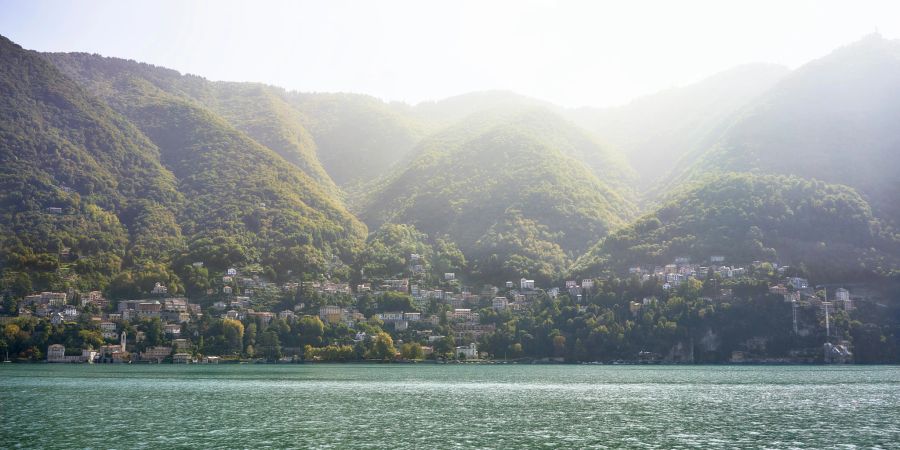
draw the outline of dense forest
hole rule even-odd
[[[112,298],[138,298],[161,282],[171,293],[203,297],[226,269],[235,267],[273,282],[312,281],[375,282],[414,275],[421,284],[439,286],[447,272],[474,286],[527,278],[549,287],[568,278],[620,275],[635,265],[663,265],[680,256],[700,260],[716,254],[744,263],[760,260],[803,268],[803,273],[824,281],[881,280],[896,277],[899,256],[894,199],[900,182],[894,153],[900,138],[891,122],[900,106],[896,86],[899,44],[872,36],[793,71],[769,65],[743,66],[692,85],[642,98],[618,109],[567,109],[507,91],[480,92],[414,105],[390,103],[366,95],[294,92],[256,83],[220,82],[138,62],[81,53],[42,54],[24,49],[4,38],[0,43],[0,233],[0,289],[14,297],[41,290],[100,290]]]
[[[235,265],[259,264],[275,278],[294,274],[324,274],[337,261],[353,261],[363,244],[367,230],[331,192],[294,165],[197,103],[166,93],[144,79],[128,75],[89,87],[103,97],[93,96],[50,64],[45,57],[4,40],[2,65],[4,74],[3,140],[4,204],[4,280],[37,289],[108,289],[120,295],[140,295],[162,281],[175,292],[184,291],[185,266],[200,260],[216,272]]]
[[[713,254],[731,261],[779,261],[783,264],[805,266],[805,272],[820,279],[852,280],[891,275],[900,263],[897,259],[900,239],[873,215],[867,203],[853,190],[847,187],[783,176],[766,176],[732,173],[709,178],[686,187],[656,210],[638,219],[631,225],[608,236],[578,260],[573,269],[576,273],[591,274],[606,268],[620,274],[631,267],[649,264],[666,264],[678,257],[688,257],[695,261],[707,261]]]
[[[572,258],[583,252],[592,241],[625,223],[636,212],[629,193],[615,189],[627,176],[603,150],[565,121],[544,110],[527,109],[523,111],[487,112],[471,118],[421,143],[413,160],[401,170],[391,175],[364,200],[360,217],[375,229],[385,223],[410,224],[430,235],[447,235],[457,243],[472,265],[473,273],[485,281],[529,277],[548,282],[561,274]],[[593,161],[607,160],[607,164],[595,171],[575,157],[587,153]],[[599,180],[602,173],[606,182]]]
[[[723,124],[720,132],[709,145],[694,148],[669,175],[667,185],[672,187],[712,172],[729,171],[795,175],[853,187],[871,204],[875,214],[895,226],[900,222],[900,212],[896,200],[900,195],[900,163],[896,157],[899,140],[895,117],[900,116],[900,45],[873,34],[858,42],[839,49],[790,73]]]

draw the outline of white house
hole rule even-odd
[[[47,354],[47,362],[65,362],[65,347],[60,344],[53,344],[48,347]]]
[[[807,289],[809,288],[809,284],[807,279],[796,277],[792,277],[794,278],[789,278],[788,282],[794,289],[798,290]]]
[[[105,321],[100,323],[100,328],[103,339],[115,339],[117,336],[117,323],[109,321]]]
[[[466,359],[478,359],[477,345],[473,342],[466,346],[456,346],[456,355]]]
[[[161,295],[166,294],[168,290],[166,286],[162,285],[160,282],[156,282],[151,292],[153,294]]]
[[[852,301],[848,290],[844,288],[839,288],[836,290],[835,297],[836,303],[840,303],[844,310],[849,310],[853,309]]]

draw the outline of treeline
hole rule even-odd
[[[880,363],[900,361],[900,308],[871,302],[859,303],[852,313],[833,308],[830,312],[831,337],[825,335],[824,315],[818,307],[803,307],[798,310],[800,334],[794,334],[792,305],[784,301],[783,296],[769,294],[767,282],[750,278],[728,282],[715,277],[705,282],[692,280],[671,291],[665,290],[656,282],[641,282],[635,278],[623,280],[611,278],[598,283],[579,305],[567,294],[554,299],[544,296],[526,314],[482,310],[485,322],[497,324],[497,331],[482,338],[480,349],[499,359],[531,359],[554,358],[566,361],[656,361],[708,363],[731,361],[733,352],[743,352],[755,358],[774,360],[821,360],[821,345],[828,340],[851,342],[857,363]],[[721,288],[731,289],[731,297],[721,299],[718,295]]]
[[[480,354],[495,360],[528,361],[547,359],[565,362],[622,361],[705,363],[730,362],[737,351],[750,359],[821,362],[823,342],[850,342],[856,363],[897,363],[900,359],[900,308],[876,301],[856,302],[851,312],[833,306],[829,312],[830,335],[826,335],[823,310],[813,303],[797,309],[798,330],[794,331],[792,306],[779,295],[769,294],[768,285],[778,277],[769,268],[761,267],[752,276],[734,280],[721,279],[717,275],[703,282],[691,280],[669,291],[656,281],[641,282],[638,278],[597,280],[579,301],[565,293],[554,298],[539,292],[529,307],[520,311],[494,310],[486,298],[475,308],[484,324],[494,324],[495,330],[477,338],[464,332],[457,332],[448,317],[449,305],[432,301],[422,312],[424,317],[435,315],[439,320],[411,322],[406,330],[398,331],[373,316],[378,312],[419,310],[408,294],[397,293],[344,299],[344,308],[362,310],[368,319],[356,320],[351,328],[346,322],[326,323],[316,316],[319,307],[334,300],[317,296],[284,296],[277,308],[298,309],[296,319],[276,317],[267,322],[251,314],[242,320],[217,317],[212,311],[181,326],[179,336],[187,339],[190,345],[177,351],[200,355],[216,355],[228,358],[256,358],[273,361],[289,355],[294,361],[331,361],[457,359],[456,346],[476,342]],[[55,325],[35,317],[21,317],[8,321],[2,328],[0,351],[8,351],[12,358],[42,360],[48,344],[61,343],[72,351],[104,345],[98,322],[90,320],[98,311],[87,309],[76,321]],[[152,346],[171,345],[174,337],[167,335],[159,318],[120,323],[132,343],[129,348],[138,353]],[[897,285],[885,285],[883,295],[897,295]],[[723,288],[730,292],[727,296],[720,295]]]
[[[900,241],[893,230],[874,217],[867,203],[851,188],[792,177],[743,174],[725,174],[686,186],[662,206],[629,226],[605,238],[577,261],[573,272],[591,274],[606,270],[622,274],[630,267],[652,264],[665,265],[680,256],[703,262],[713,255],[723,256],[729,261],[778,261],[783,264],[803,266],[810,276],[820,279],[845,281],[891,275],[899,268]]]

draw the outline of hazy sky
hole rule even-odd
[[[320,1],[316,2],[134,1],[0,1],[0,33],[26,48],[44,51],[82,51],[139,60],[218,80],[259,81],[303,91],[343,91],[365,93],[389,100],[415,102],[486,89],[507,89],[567,106],[620,104],[637,96],[692,82],[745,62],[774,62],[794,67],[877,30],[886,38],[900,38],[900,2],[896,1],[585,1]]]

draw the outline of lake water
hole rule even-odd
[[[225,365],[214,366],[129,365],[30,365],[0,364],[0,447],[109,448],[193,447],[198,448],[523,448],[757,448],[900,447],[900,367],[751,366],[385,365]]]

